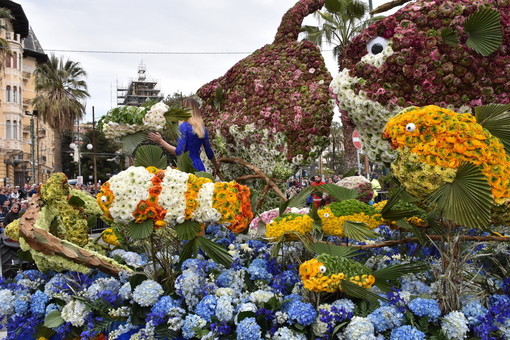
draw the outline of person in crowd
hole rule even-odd
[[[20,217],[20,205],[17,203],[13,203],[9,212],[5,215],[4,222],[3,222],[5,227],[6,226],[12,222]]]
[[[1,208],[2,211],[1,211],[4,216],[10,211],[11,207],[11,203],[9,199],[5,200]]]
[[[12,191],[10,195],[10,199],[13,200],[17,201],[21,199],[22,198],[22,194],[20,190],[19,191],[19,186],[16,186]]]
[[[215,157],[209,141],[208,133],[203,121],[198,101],[195,99],[190,97],[183,100],[183,105],[191,110],[191,117],[186,121],[181,123],[179,127],[180,135],[176,147],[164,141],[160,134],[152,132],[148,134],[148,139],[162,146],[164,149],[172,154],[180,155],[188,151],[194,167],[197,171],[206,171],[205,167],[200,157],[200,152],[203,145],[207,156],[214,166],[213,174],[218,176],[220,167]]]
[[[322,176],[316,175],[311,178],[311,186],[318,186],[323,184],[327,184],[323,181],[322,181],[321,177]],[[313,204],[318,208],[321,206],[322,199],[322,195],[320,196],[316,194],[313,194],[312,197]]]
[[[5,187],[1,187],[0,190],[0,206],[3,206],[4,202],[9,199],[8,198],[7,191]]]

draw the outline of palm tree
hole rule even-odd
[[[75,120],[83,117],[85,113],[85,106],[84,101],[89,95],[87,91],[87,85],[83,78],[86,77],[86,73],[81,67],[79,63],[68,59],[64,61],[63,57],[58,58],[52,54],[48,62],[38,66],[34,73],[36,85],[36,95],[32,103],[42,119],[45,122],[55,131],[55,170],[60,172],[62,167],[61,160],[61,145],[60,140],[62,131],[72,131]]]
[[[333,54],[338,60],[339,69],[341,70],[342,61],[341,58],[343,50],[353,37],[375,19],[365,19],[368,9],[365,3],[359,0],[331,0],[325,2],[326,11],[319,11],[315,13],[319,22],[319,26],[311,26],[307,25],[302,27],[305,39],[313,42],[321,48],[325,41],[328,45],[333,45]],[[354,131],[355,127],[354,123],[349,119],[346,112],[341,112],[341,117],[344,140],[344,162],[347,169],[355,168],[357,163],[356,149],[351,141],[351,137]]]
[[[0,38],[0,64],[3,68],[3,64],[4,58],[5,56],[10,54],[9,46],[7,40]],[[5,8],[0,8],[0,19],[2,19],[13,20],[14,18],[9,10]],[[0,28],[6,28],[2,25],[0,25]]]

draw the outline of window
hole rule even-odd
[[[15,85],[13,88],[13,102],[16,103],[17,103],[17,88]]]
[[[18,67],[21,71],[22,67],[22,57],[21,52],[18,56]]]
[[[12,67],[15,68],[17,68],[17,58],[18,60],[17,52],[14,52],[13,55],[13,63]]]
[[[6,39],[12,39],[12,32],[8,31],[6,33]]]
[[[22,98],[22,91],[20,86],[19,91],[19,102],[21,105],[23,101]]]
[[[10,102],[11,100],[11,86],[7,86],[6,89],[6,102]]]
[[[9,67],[10,69],[12,62],[12,58],[11,56],[7,56],[6,61],[6,67]]]
[[[11,128],[11,122],[12,121],[8,120],[6,122],[6,139],[12,139]]]
[[[15,119],[13,122],[13,128],[12,130],[13,134],[12,138],[14,139],[18,139],[18,129],[17,122]]]

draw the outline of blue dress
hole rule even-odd
[[[189,156],[195,169],[198,171],[206,171],[203,163],[200,157],[200,153],[202,145],[204,146],[207,157],[210,159],[214,158],[214,153],[210,145],[207,129],[203,138],[199,138],[193,131],[190,123],[186,122],[181,123],[179,128],[180,136],[177,143],[176,152],[177,155],[181,155],[182,153],[189,152]]]

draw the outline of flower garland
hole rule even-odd
[[[510,159],[507,155],[503,145],[499,139],[492,135],[477,122],[475,117],[468,113],[460,114],[450,110],[431,105],[419,108],[409,108],[388,121],[384,133],[384,137],[389,139],[392,146],[399,151],[406,148],[405,152],[419,155],[419,161],[428,165],[451,169],[457,169],[462,162],[469,162],[481,166],[482,171],[492,188],[493,195],[496,200],[510,197]],[[394,173],[404,182],[409,180],[407,171]]]
[[[346,280],[356,284],[364,288],[371,288],[375,282],[375,278],[371,273],[369,268],[357,262],[345,258],[332,256],[327,254],[322,254],[314,258],[301,264],[299,268],[299,273],[304,286],[308,290],[316,292],[334,292],[343,290],[341,286],[342,281]]]
[[[303,235],[312,231],[313,223],[313,219],[307,214],[290,213],[286,213],[276,218],[266,225],[266,231],[265,235],[267,239],[273,240],[278,239],[286,233],[291,232],[297,232]]]
[[[322,221],[322,229],[325,234],[334,236],[345,237],[344,230],[344,223],[347,221],[358,222],[366,224],[371,229],[373,229],[380,225],[382,221],[381,216],[374,208],[364,203],[354,199],[350,199],[330,204],[319,210],[318,214]]]
[[[149,219],[153,220],[155,228],[162,227],[168,224],[174,225],[190,219],[202,223],[219,222],[224,224],[230,229],[236,232],[246,229],[253,216],[250,203],[250,192],[248,188],[235,182],[222,182],[212,183],[210,179],[197,177],[169,167],[164,170],[153,168],[132,167],[114,176],[101,186],[101,191],[97,196],[97,200],[106,217],[113,221],[121,223],[140,223]]]

